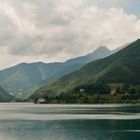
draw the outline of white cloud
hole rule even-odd
[[[74,1],[70,0],[18,0],[6,0],[4,1],[0,0],[0,24],[1,28],[0,37],[0,51],[1,55],[0,60],[1,67],[5,66],[9,66],[9,61],[11,65],[17,63],[24,61],[30,62],[34,61],[43,60],[48,62],[57,60],[59,61],[63,60],[79,55],[85,54],[91,51],[96,49],[99,45],[107,45],[111,50],[121,45],[134,40],[140,36],[140,20],[134,15],[129,15],[123,11],[123,9],[118,7],[121,5],[130,2],[130,0],[118,0],[116,3],[116,0],[108,0],[110,1],[102,0],[78,0]]]

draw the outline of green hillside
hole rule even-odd
[[[79,70],[63,77],[52,84],[48,86],[44,86],[35,92],[32,97],[49,95],[49,93],[58,95],[62,92],[67,92],[71,90],[80,85],[82,85],[92,83],[100,83],[104,82],[109,83],[128,83],[136,85],[140,85],[140,40],[136,40],[135,42],[131,44],[127,47],[112,55],[106,58],[95,61],[90,63],[83,67]]]
[[[54,73],[51,75],[46,79],[41,82],[40,85],[44,85],[47,84],[47,85],[57,80],[63,76],[71,73],[75,71],[80,69],[81,67],[90,62],[95,60],[103,58],[109,56],[112,52],[106,47],[100,47],[91,53],[87,54],[87,55],[74,58],[70,59],[63,63],[62,69],[61,69],[55,73]]]
[[[58,79],[63,76],[80,69],[83,65],[87,64],[87,63],[97,59],[105,57],[109,55],[110,55],[110,50],[105,47],[101,47],[99,48],[93,52],[87,55],[71,59],[63,63],[44,63],[40,62],[28,64],[29,63],[22,63],[13,67],[0,71],[0,82],[1,86],[5,89],[10,93],[18,98],[26,98],[36,89],[42,85],[51,83],[52,82]]]
[[[9,102],[13,100],[14,98],[10,95],[0,86],[0,102]]]
[[[50,75],[56,72],[61,68],[58,67],[62,64],[60,63],[47,64],[39,62],[38,63],[26,64],[28,63],[23,63],[7,69],[0,71],[0,82],[1,86],[9,92],[15,94],[19,93],[21,94],[25,92],[29,89],[37,84],[48,77],[48,75]]]

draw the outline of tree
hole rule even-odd
[[[34,100],[35,105],[36,104],[38,100],[38,98],[37,96]]]
[[[137,92],[138,91],[134,88],[132,88],[129,90],[129,94],[136,94]]]
[[[122,88],[122,92],[125,93],[129,91],[130,85],[125,83],[126,84],[123,84]]]
[[[116,91],[119,95],[121,92],[121,91],[120,87],[118,87],[117,86]]]

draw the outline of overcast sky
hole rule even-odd
[[[48,62],[59,61],[63,61],[72,57],[83,55],[93,51],[102,45],[106,45],[109,49],[114,49],[124,44],[135,40],[140,37],[140,0],[0,0],[0,69],[12,66],[21,62],[28,62],[41,61]]]

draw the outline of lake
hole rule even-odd
[[[7,104],[3,103],[4,104],[0,104],[0,140],[132,140],[132,139],[136,140],[140,139],[140,105],[111,105],[113,104],[107,105],[39,105],[19,103],[11,103]]]

